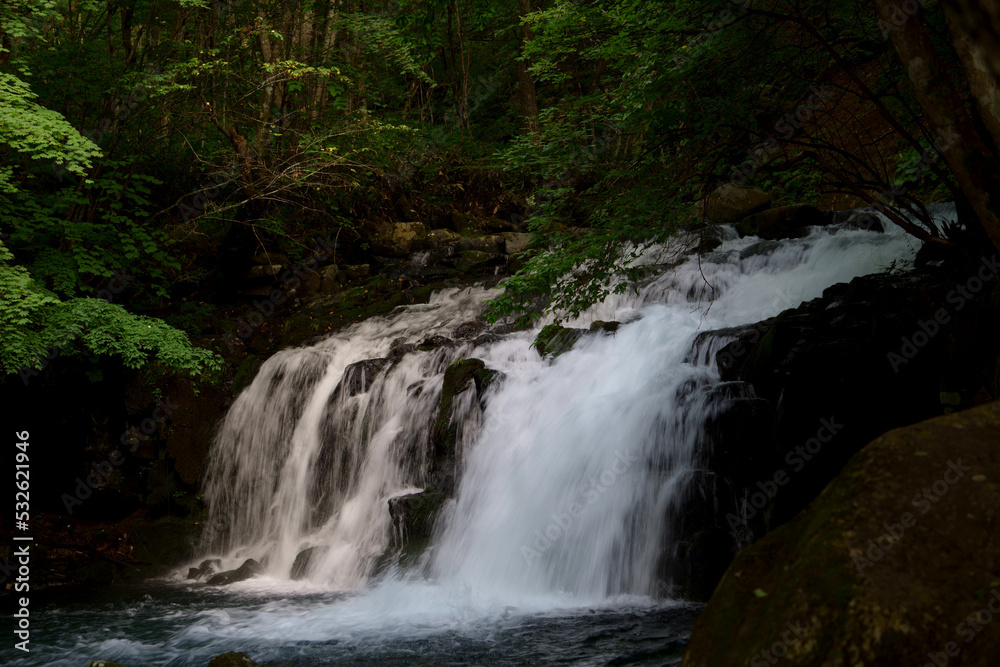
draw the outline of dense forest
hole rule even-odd
[[[925,626],[939,607],[1000,595],[992,551],[995,456],[982,448],[996,438],[1000,392],[1000,267],[1000,6],[965,0],[4,0],[0,10],[0,395],[17,439],[43,441],[30,456],[38,586],[131,584],[169,572],[175,580],[222,587],[264,575],[282,581],[367,591],[406,571],[436,582],[459,578],[492,606],[535,609],[513,590],[568,595],[625,615],[579,622],[604,637],[656,637],[634,664],[776,664],[883,664],[920,659],[952,635]],[[948,492],[961,509],[931,515],[908,534],[977,554],[977,578],[897,599],[910,580],[865,571],[903,551],[865,551],[868,532],[910,527],[888,500],[922,487],[928,507],[945,507],[923,485],[933,463],[950,490],[971,478],[990,498]],[[240,642],[197,645],[172,634],[157,644],[156,664],[193,665]],[[697,606],[642,611],[637,631],[620,596],[693,601]],[[286,638],[234,633],[276,665]],[[909,554],[899,570],[932,580],[944,560]],[[451,648],[406,646],[364,665],[427,650],[428,664],[455,658]],[[778,640],[793,612],[802,614],[812,639]],[[0,581],[11,594],[13,548],[0,547]],[[526,647],[549,646],[549,625],[531,626]],[[348,658],[309,647],[300,665]],[[462,642],[458,665],[491,661]],[[123,664],[153,664],[152,655],[120,649]],[[555,471],[529,478],[522,455]],[[400,588],[401,609],[423,594]],[[535,660],[513,652],[509,665]]]
[[[334,240],[336,256],[359,263],[376,248],[383,222],[424,221],[430,228],[450,224],[452,212],[499,218],[535,235],[525,263],[493,308],[494,314],[576,311],[605,295],[613,272],[629,270],[629,250],[693,224],[692,205],[725,182],[765,189],[780,203],[877,204],[924,242],[969,249],[1000,245],[997,216],[988,194],[996,189],[998,120],[992,38],[986,10],[949,3],[927,12],[919,3],[698,2],[488,2],[36,2],[21,0],[3,6],[2,101],[3,367],[6,373],[30,373],[54,353],[120,357],[129,368],[157,363],[194,374],[220,369],[217,342],[226,332],[214,312],[239,303],[239,282],[257,253],[278,253],[299,260],[314,236]],[[920,201],[955,198],[973,224],[970,239],[954,239],[920,213]],[[915,211],[914,223],[898,210]]]

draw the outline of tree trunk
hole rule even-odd
[[[526,120],[527,126],[530,132],[534,133],[540,130],[539,112],[538,108],[535,84],[528,70],[530,63],[524,60],[517,60],[519,95],[522,111],[522,115]],[[518,0],[519,13],[522,20],[527,15],[534,11],[531,0]],[[522,46],[531,41],[533,36],[530,30],[522,22],[521,29]]]
[[[918,101],[935,133],[936,147],[942,155],[981,225],[995,248],[1000,251],[1000,173],[997,162],[991,158],[986,144],[977,131],[970,115],[965,111],[962,98],[934,49],[930,37],[920,16],[912,16],[889,33],[893,45],[911,81]],[[882,19],[891,24],[898,9],[894,0],[875,0]],[[955,34],[955,40],[961,39],[963,34]]]
[[[1000,90],[997,77],[988,64],[988,58],[980,44],[974,41],[965,31],[964,22],[951,4],[942,4],[945,15],[968,82],[984,125],[991,138],[995,156],[1000,144]]]

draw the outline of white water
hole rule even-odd
[[[128,664],[194,667],[227,650],[243,650],[259,661],[286,664],[608,664],[613,657],[625,663],[665,664],[660,652],[672,637],[682,648],[694,611],[669,600],[669,582],[661,580],[672,553],[671,519],[683,500],[708,405],[705,390],[719,379],[710,353],[725,342],[717,339],[691,355],[697,333],[756,322],[821,294],[827,286],[910,261],[916,248],[890,225],[888,233],[817,231],[807,238],[782,242],[771,254],[739,256],[755,239],[731,239],[700,263],[690,261],[630,294],[612,297],[569,325],[586,326],[594,319],[628,321],[616,334],[587,337],[552,363],[529,347],[537,332],[523,332],[477,347],[472,343],[408,354],[393,368],[365,375],[365,392],[336,391],[349,364],[386,355],[397,337],[417,343],[432,334],[452,335],[458,325],[476,318],[490,293],[479,289],[441,292],[427,305],[402,308],[390,317],[367,320],[313,347],[284,351],[266,362],[252,385],[238,398],[217,435],[206,494],[212,510],[205,556],[219,556],[228,570],[251,556],[265,564],[264,576],[223,588],[190,581],[136,601],[45,610],[33,623],[33,638],[46,637],[30,655],[0,655],[5,665],[70,667],[98,657]],[[374,578],[381,555],[393,545],[387,499],[424,487],[429,434],[447,365],[462,356],[479,358],[506,375],[480,402],[470,389],[454,401],[464,462],[457,498],[447,507],[425,561],[411,571],[389,570]],[[301,548],[323,547],[304,580],[290,580],[292,564]],[[646,254],[647,264],[671,261],[670,249]]]
[[[887,223],[888,233],[816,230],[808,238],[785,241],[768,254],[739,255],[757,239],[732,239],[699,263],[695,258],[630,294],[611,297],[568,326],[586,326],[595,319],[629,321],[614,335],[588,336],[554,362],[543,360],[530,345],[538,331],[518,333],[480,346],[465,340],[455,346],[404,355],[399,363],[368,378],[368,389],[353,396],[335,392],[349,363],[385,356],[398,337],[414,344],[433,334],[451,336],[458,325],[476,318],[490,292],[476,288],[439,292],[428,305],[400,308],[391,317],[370,319],[310,348],[288,349],[269,360],[230,410],[215,444],[206,496],[211,508],[211,551],[229,570],[251,556],[265,564],[265,577],[237,585],[236,591],[355,590],[363,588],[394,541],[386,501],[427,485],[428,444],[446,367],[459,358],[479,358],[506,377],[487,394],[482,410],[471,388],[455,402],[454,418],[461,423],[462,476],[456,499],[447,505],[432,545],[418,572],[398,573],[332,609],[320,607],[295,623],[308,635],[322,630],[333,615],[344,625],[449,624],[466,617],[615,603],[635,596],[662,598],[669,585],[660,575],[671,548],[671,518],[681,505],[707,410],[704,388],[719,380],[713,361],[698,366],[686,361],[697,333],[756,322],[817,296],[833,284],[910,262],[916,249],[912,241]],[[288,580],[296,553],[313,545],[323,548],[301,583]],[[665,261],[649,252],[646,263]]]

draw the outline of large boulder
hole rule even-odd
[[[438,491],[450,497],[455,487],[455,472],[460,464],[457,443],[459,424],[453,418],[453,406],[456,396],[473,385],[481,400],[488,387],[498,379],[499,372],[486,368],[484,361],[477,359],[461,359],[451,364],[444,373],[442,392],[435,421],[432,430],[432,453],[429,478]]]
[[[732,184],[725,184],[708,195],[696,208],[697,217],[711,223],[731,224],[770,207],[771,197],[767,193],[757,190],[740,188]]]
[[[839,473],[850,458],[880,434],[904,424],[912,424],[961,407],[970,407],[1000,394],[1000,341],[993,333],[1000,328],[1000,292],[994,279],[973,298],[955,303],[957,285],[964,288],[985,264],[922,269],[901,276],[878,274],[831,287],[821,297],[760,323],[698,335],[688,359],[702,364],[714,357],[724,383],[685,391],[685,400],[701,402],[700,411],[707,415],[698,467],[710,474],[692,477],[688,492],[691,502],[671,527],[683,553],[699,553],[698,561],[715,563],[710,569],[687,567],[680,556],[661,575],[686,597],[704,600],[718,581],[718,563],[725,564],[736,551],[792,519]],[[776,303],[786,303],[786,296],[775,293]]]
[[[684,663],[685,667],[781,664],[828,666],[897,664],[930,665],[992,665],[1000,652],[1000,634],[985,629],[1000,609],[1000,543],[995,538],[995,516],[1000,503],[1000,459],[997,455],[1000,430],[1000,402],[891,431],[865,447],[804,513],[742,552],[728,570],[695,625]]]
[[[388,499],[388,507],[394,530],[395,538],[403,551],[404,558],[416,556],[429,544],[433,531],[434,524],[441,508],[447,497],[434,487],[420,492],[395,497]]]
[[[809,226],[825,226],[834,222],[833,213],[822,211],[810,205],[792,205],[767,210],[748,216],[736,224],[737,231],[743,236],[757,236],[763,239],[774,240],[807,236]]]
[[[300,580],[306,578],[309,572],[312,568],[315,560],[325,555],[329,547],[321,546],[314,546],[305,549],[299,552],[293,562],[290,572],[290,578],[293,580]]]

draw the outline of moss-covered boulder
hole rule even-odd
[[[418,556],[429,543],[433,533],[433,528],[440,510],[446,499],[445,495],[434,487],[420,492],[391,498],[388,501],[388,507],[394,530],[394,537],[405,561],[411,560]]]
[[[462,359],[451,364],[445,372],[441,397],[436,418],[432,431],[432,452],[430,478],[439,491],[450,497],[455,485],[454,473],[458,465],[456,444],[459,425],[453,418],[454,398],[473,384],[479,396],[483,396],[486,390],[499,376],[497,371],[486,368],[484,361],[477,359]]]
[[[551,324],[542,328],[535,340],[533,345],[542,357],[549,357],[554,358],[572,349],[578,340],[587,332],[582,329],[567,328],[557,324]]]
[[[888,432],[861,450],[805,512],[742,552],[728,570],[696,623],[684,662],[685,667],[779,664],[830,666],[877,665],[992,665],[1000,651],[1000,634],[985,627],[1000,611],[1000,544],[996,539],[996,521],[1000,498],[1000,402],[991,404]]]

